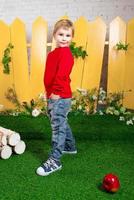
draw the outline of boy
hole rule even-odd
[[[63,153],[77,154],[77,151],[75,145],[75,140],[72,134],[72,132],[67,121],[67,117],[71,104],[71,100],[72,94],[70,86],[70,75],[74,62],[74,60],[69,46],[74,35],[74,29],[73,24],[70,20],[66,19],[62,19],[57,22],[54,27],[53,35],[56,42],[56,47],[53,51],[48,54],[46,63],[46,67],[44,77],[44,83],[46,91],[48,102],[48,114],[50,119],[52,131],[52,150],[47,161],[43,165],[38,168],[36,172],[38,175],[45,176],[62,168],[61,164],[60,159]]]

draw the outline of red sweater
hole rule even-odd
[[[57,47],[59,48],[55,48],[53,51],[48,54],[46,62],[46,67],[44,77],[44,83],[48,99],[52,92],[53,93],[60,96],[62,98],[71,98],[72,96],[72,94],[70,86],[71,78],[70,80],[70,75],[74,62],[74,60],[71,51],[69,47]]]

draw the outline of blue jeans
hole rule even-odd
[[[67,116],[71,106],[71,98],[67,98],[65,99],[61,98],[57,100],[52,99],[48,99],[48,108],[47,106],[48,111],[48,115],[50,119],[52,131],[52,150],[48,157],[50,157],[59,161],[62,155],[62,151],[67,148],[68,149],[74,150],[75,148],[75,140],[72,134],[72,132],[68,123],[68,121]]]

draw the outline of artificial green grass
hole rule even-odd
[[[109,115],[90,115],[88,116],[80,114],[76,115],[72,114],[70,114],[68,118],[69,118],[69,124],[70,124],[74,134],[78,139],[85,140],[87,139],[92,140],[100,139],[117,140],[133,140],[134,138],[134,127],[130,126],[128,126],[123,122],[119,121],[117,117]],[[22,138],[33,139],[47,139],[51,138],[51,130],[49,121],[47,117],[45,116],[40,116],[36,118],[35,118],[31,116],[0,116],[0,126],[14,130],[20,133],[21,133]]]
[[[70,115],[69,117],[69,121],[75,136],[78,150],[78,155],[64,155],[61,160],[63,167],[61,171],[58,171],[46,177],[37,176],[35,173],[36,168],[40,165],[42,161],[46,159],[51,146],[50,145],[51,131],[49,121],[46,117],[41,116],[36,118],[25,116],[14,117],[12,116],[0,116],[0,125],[11,129],[20,132],[21,136],[26,143],[27,147],[23,155],[13,155],[7,160],[0,160],[0,186],[1,190],[0,195],[0,200],[26,200],[89,200],[107,200],[111,199],[124,200],[134,200],[134,185],[133,187],[134,175],[134,126],[127,126],[122,122],[118,121],[116,117],[110,116],[100,116],[94,115],[88,116],[76,115],[78,116]],[[121,188],[117,193],[113,194],[105,192],[101,189],[101,185],[104,175],[111,172],[118,175],[121,183]]]

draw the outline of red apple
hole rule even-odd
[[[106,175],[105,176],[103,179],[103,185],[102,185],[105,190],[109,192],[117,192],[120,186],[120,184],[119,180],[117,176],[111,173]]]

